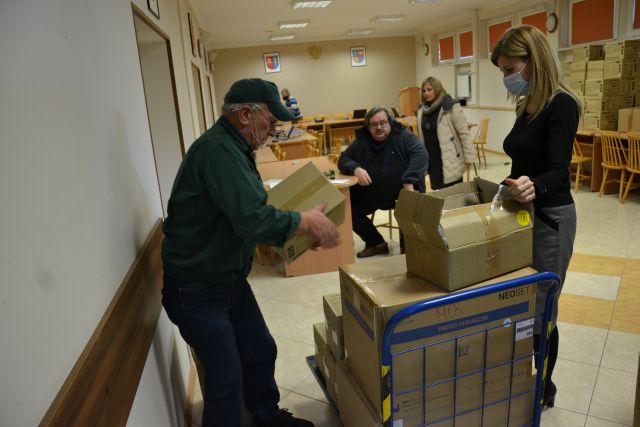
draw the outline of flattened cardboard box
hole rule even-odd
[[[533,389],[531,360],[533,327],[533,316],[535,312],[535,283],[511,290],[448,305],[436,310],[429,310],[410,317],[398,325],[392,337],[392,354],[436,343],[424,351],[409,351],[394,357],[392,371],[394,397],[392,409],[394,420],[406,426],[420,425],[453,416],[455,403],[456,427],[480,425],[483,384],[485,405],[494,404],[484,409],[484,425],[506,425],[508,401],[498,402],[509,397],[509,384],[512,384],[512,395]],[[401,309],[416,302],[450,294],[420,278],[407,274],[404,256],[394,256],[372,263],[360,263],[340,267],[340,276],[343,311],[343,325],[347,366],[378,415],[382,419],[382,394],[380,382],[381,362],[381,341],[385,325],[392,315]],[[533,392],[511,400],[511,412],[510,425],[519,426],[527,423],[532,415]],[[481,286],[533,274],[535,270],[527,268],[476,285]],[[487,370],[484,379],[482,370],[485,355],[485,341]],[[427,388],[423,396],[423,377],[426,384],[439,384]],[[454,392],[454,369],[458,376]],[[450,421],[434,424],[440,426],[450,425]],[[511,324],[503,327],[505,319],[511,319]],[[490,329],[486,336],[482,330]],[[453,337],[458,337],[457,347]],[[514,363],[508,362],[520,358]]]
[[[327,340],[329,348],[337,360],[344,359],[344,345],[342,325],[342,307],[340,294],[324,295],[323,298],[323,305],[327,330]]]
[[[493,210],[491,202],[499,187],[496,183],[477,178],[471,182],[466,182],[426,194],[402,190],[396,204],[395,215],[405,239],[407,270],[447,290],[456,290],[532,264],[532,225],[530,204],[523,204],[513,200],[502,200]]]
[[[334,224],[339,225],[344,222],[345,214],[345,196],[329,182],[313,163],[310,162],[286,178],[268,192],[268,198],[267,203],[281,210],[304,211],[312,208],[322,202],[327,202],[325,214]],[[277,252],[286,263],[291,263],[316,243],[307,233],[295,235],[288,239],[282,247],[275,248]]]

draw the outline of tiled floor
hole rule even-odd
[[[575,196],[578,213],[578,230],[573,257],[560,301],[559,329],[560,335],[559,358],[554,376],[558,389],[555,408],[544,410],[541,424],[545,427],[608,427],[631,426],[640,348],[640,229],[640,194],[633,191],[625,204],[620,206],[615,196],[600,197],[583,187]],[[306,364],[305,357],[314,353],[312,324],[323,321],[322,295],[339,292],[338,272],[303,277],[283,278],[281,265],[267,266],[255,265],[250,280],[270,329],[278,344],[279,354],[276,367],[276,378],[281,390],[281,407],[289,408],[296,415],[312,420],[317,427],[337,427],[341,424],[334,410],[328,403]],[[488,154],[489,166],[478,171],[481,177],[500,182],[509,171],[508,157]],[[392,254],[399,254],[398,235],[394,230],[394,239],[391,243]],[[199,425],[201,402],[196,402],[193,425]],[[355,236],[356,251],[361,248],[363,242]],[[202,398],[196,390],[196,401]],[[364,262],[376,262],[374,258]]]

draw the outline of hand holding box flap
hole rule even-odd
[[[323,202],[327,203],[325,214],[334,224],[339,225],[344,222],[345,210],[345,196],[332,185],[312,162],[308,162],[307,164],[283,180],[275,187],[269,191],[267,203],[281,210],[304,211],[312,208]],[[292,235],[282,247],[275,249],[285,262],[290,263],[316,244],[307,233]]]

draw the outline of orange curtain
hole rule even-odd
[[[547,16],[546,12],[543,11],[541,12],[526,16],[522,18],[522,24],[526,24],[531,25],[536,27],[540,30],[545,34],[547,34],[546,23]]]
[[[489,26],[489,39],[491,50],[493,50],[493,48],[497,42],[502,36],[512,25],[510,21],[507,21],[490,25]]]
[[[474,55],[473,48],[473,35],[472,31],[467,31],[469,32],[464,32],[459,34],[460,57],[470,57]]]
[[[581,0],[573,3],[571,11],[571,44],[574,45],[612,39],[613,35],[614,0]]]
[[[439,61],[454,60],[454,42],[453,35],[439,40]]]

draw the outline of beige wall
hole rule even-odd
[[[415,84],[415,58],[413,37],[386,38],[319,42],[322,52],[320,59],[316,60],[311,59],[307,50],[313,44],[305,43],[266,47],[243,48],[218,50],[213,72],[218,107],[222,105],[222,98],[234,81],[247,77],[258,77],[273,81],[281,88],[286,86],[298,100],[303,115],[312,115],[351,111],[357,108],[367,108],[379,104],[390,106],[399,106],[398,94],[401,89]],[[263,65],[263,53],[280,52],[282,72],[266,74]],[[351,67],[350,56],[350,47],[365,46],[367,65],[362,67]]]

